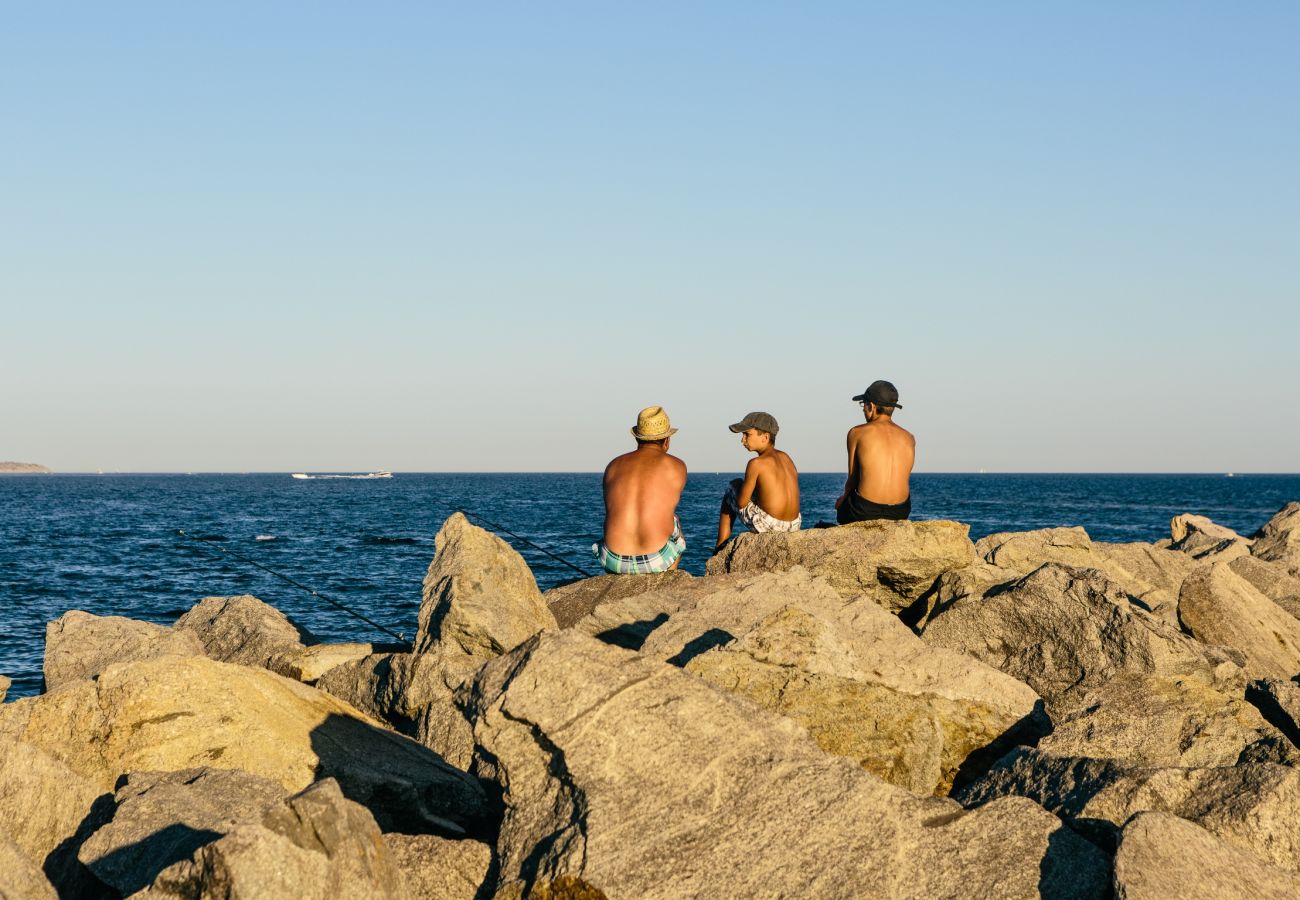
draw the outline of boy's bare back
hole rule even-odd
[[[760,508],[776,519],[791,520],[800,515],[800,501],[797,470],[790,456],[784,452],[774,448],[769,452],[750,460],[746,469],[746,483],[752,470],[756,477],[756,484],[752,498]],[[746,498],[742,489],[741,502]]]

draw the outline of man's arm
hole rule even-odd
[[[846,438],[846,448],[848,459],[848,473],[842,494],[834,503],[834,508],[838,509],[854,487],[853,481],[855,473],[857,443],[854,434],[855,429],[850,429]]]
[[[737,495],[737,504],[742,509],[750,503],[756,488],[760,469],[759,460],[755,458],[750,460],[747,464],[743,483]]]

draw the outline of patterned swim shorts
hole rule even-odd
[[[592,545],[593,552],[605,572],[613,574],[641,574],[658,573],[668,571],[684,552],[686,545],[682,535],[678,518],[674,515],[674,528],[663,548],[652,554],[624,556],[609,550],[602,541]]]
[[[737,519],[757,533],[776,532],[792,532],[800,530],[802,521],[801,515],[790,521],[776,519],[752,501],[741,509],[738,504],[738,493],[744,482],[740,479],[734,479],[730,484],[725,495],[725,500]]]

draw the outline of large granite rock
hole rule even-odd
[[[275,780],[287,790],[299,790],[321,777],[336,777],[349,797],[367,805],[388,828],[409,827],[418,832],[440,827],[456,833],[482,819],[484,798],[478,783],[415,742],[383,728],[348,705],[320,691],[256,667],[224,664],[201,657],[164,657],[109,667],[96,681],[75,682],[58,691],[0,707],[0,735],[23,740],[50,754],[104,791],[112,790],[119,776],[134,771],[168,771],[209,766],[240,769]]]
[[[472,731],[456,699],[456,691],[473,676],[483,662],[480,658],[463,653],[459,648],[436,646],[433,650],[423,653],[394,653],[376,654],[336,667],[325,674],[317,683],[318,688],[338,697],[418,741],[458,768],[468,768],[474,750]]]
[[[506,812],[497,843],[498,889],[516,891],[571,875],[615,897],[663,898],[689,896],[980,896],[1104,896],[1108,864],[1100,852],[1032,803],[1015,799],[966,815],[950,800],[916,797],[843,760],[822,753],[795,723],[725,693],[652,657],[615,648],[576,631],[543,632],[482,669],[475,680],[470,705],[477,744],[475,771],[498,784]]]
[[[268,807],[285,799],[287,792],[276,782],[235,769],[198,768],[168,772],[131,773],[115,793],[116,807],[111,820],[81,845],[78,856],[100,881],[126,896],[147,888],[164,868],[188,858],[201,847],[223,836],[241,822],[257,822]]]
[[[12,684],[12,680],[3,675],[0,675],[0,703],[4,703],[7,693],[7,691]]]
[[[64,891],[75,894],[89,879],[76,857],[78,846],[106,817],[111,801],[100,788],[36,747],[9,737],[0,736],[0,836],[11,839],[32,863]]]
[[[1109,681],[1081,694],[1074,708],[1054,718],[1052,732],[1038,743],[1039,750],[1056,755],[1108,759],[1132,766],[1163,767],[1233,766],[1245,753],[1249,758],[1300,762],[1300,754],[1283,734],[1267,722],[1257,709],[1240,697],[1222,693],[1202,677],[1131,673],[1121,673]]]
[[[1290,502],[1282,509],[1256,534],[1251,553],[1257,558],[1283,565],[1292,575],[1300,577],[1300,502]]]
[[[1114,841],[1116,831],[1134,814],[1148,810],[1165,811],[1196,822],[1223,839],[1286,869],[1300,870],[1300,831],[1294,826],[1300,813],[1300,771],[1290,766],[1267,763],[1243,763],[1232,766],[1197,768],[1134,767],[1108,760],[1059,756],[1025,747],[1014,749],[986,774],[957,794],[962,803],[976,805],[1016,795],[1031,798],[1104,846]]]
[[[440,645],[447,651],[455,649],[485,660],[509,650],[541,629],[558,627],[525,561],[510,545],[489,532],[472,525],[462,513],[455,513],[446,520],[435,538],[436,554],[426,574],[415,647],[417,652],[427,652]]]
[[[434,835],[408,835],[389,833],[383,836],[389,852],[404,881],[402,896],[408,900],[477,900],[488,876],[492,857],[491,845],[471,840],[450,840]]]
[[[204,646],[194,633],[118,616],[101,617],[79,610],[72,610],[47,624],[45,637],[44,672],[45,690],[52,691],[69,682],[94,677],[113,663],[150,659],[166,655],[204,655]]]
[[[1169,548],[1201,562],[1225,562],[1250,554],[1252,541],[1241,536],[1231,529],[1217,524],[1202,515],[1182,514],[1171,519],[1171,539]]]
[[[1098,571],[1048,563],[1006,587],[956,601],[928,623],[922,636],[927,644],[967,653],[1031,686],[1057,711],[1070,708],[1072,697],[1102,685],[1120,673],[1155,673],[1173,676],[1199,675],[1215,686],[1244,687],[1241,672],[1227,654],[1194,641],[1132,602],[1126,592]]]
[[[1024,574],[1029,572],[1048,562],[1083,568],[1095,566],[1096,560],[1091,539],[1082,526],[1040,529],[1024,532],[1004,532],[987,535],[975,543],[975,554],[988,564]]]
[[[178,619],[173,626],[174,631],[190,631],[200,639],[207,657],[222,662],[262,667],[281,674],[288,674],[288,665],[307,645],[317,643],[315,637],[275,608],[250,595],[205,598]]]
[[[1025,685],[965,655],[925,644],[893,615],[865,597],[846,603],[825,580],[797,567],[786,572],[736,578],[678,610],[648,636],[641,652],[676,663],[724,690],[736,693],[802,724],[825,751],[852,759],[889,782],[922,794],[947,793],[960,770],[990,763],[1018,739],[1036,735],[1047,720],[1033,715],[1040,698]]]
[[[10,838],[0,832],[0,900],[56,900],[57,895],[54,889],[37,864]]]
[[[1289,739],[1295,747],[1300,748],[1300,685],[1293,680],[1287,681],[1272,679],[1262,679],[1251,683],[1246,689],[1246,699],[1259,709],[1263,717]]]
[[[374,819],[365,808],[346,799],[334,779],[326,779],[267,809],[258,823],[239,824],[223,836],[199,848],[190,859],[178,862],[161,871],[150,888],[138,895],[144,900],[189,900],[193,898],[240,898],[244,900],[280,900],[289,896],[306,900],[332,900],[342,897],[364,900],[393,900],[403,896],[401,876]]]
[[[1114,878],[1115,894],[1122,900],[1288,900],[1300,895],[1300,878],[1293,873],[1264,863],[1249,853],[1218,838],[1194,824],[1176,816],[1159,812],[1139,814],[1125,826],[1115,859]]]
[[[368,643],[350,642],[348,643],[323,643],[307,646],[289,656],[282,658],[282,674],[308,684],[315,684],[327,673],[337,667],[363,659],[374,654],[376,650],[375,645]]]
[[[1096,560],[1093,565],[1122,587],[1139,605],[1178,629],[1177,602],[1182,583],[1198,565],[1198,561],[1188,555],[1142,542],[1118,543],[1095,542],[1092,547]]]
[[[1292,576],[1282,564],[1266,561],[1250,556],[1233,559],[1229,564],[1230,569],[1292,616],[1300,620],[1300,578]]]
[[[969,565],[975,557],[967,525],[948,521],[878,521],[788,533],[742,533],[723,546],[707,563],[707,574],[777,572],[800,566],[824,578],[845,598],[868,595],[895,613],[911,606],[934,585],[937,578],[945,572]]]
[[[696,579],[691,574],[678,569],[662,573],[637,575],[603,575],[579,580],[545,591],[543,596],[559,627],[568,628],[595,610],[600,604],[690,583]]]
[[[1260,592],[1232,569],[1230,563],[1205,564],[1184,581],[1179,598],[1179,615],[1185,629],[1203,643],[1233,648],[1245,656],[1244,668],[1251,678],[1273,678],[1288,679],[1300,673],[1300,622]]]

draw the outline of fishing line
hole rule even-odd
[[[209,539],[189,534],[184,529],[177,529],[177,534],[211,547],[223,553],[233,556],[309,593],[314,596],[355,617],[397,640],[410,650],[411,646],[402,635],[397,634],[362,614],[331,598],[236,551],[218,545]]]
[[[455,510],[467,516],[477,519],[488,527],[509,535],[541,552],[572,569],[585,577],[595,577],[591,572],[584,569],[527,539],[520,536],[499,525],[493,523],[476,514],[462,508],[458,508]]]

